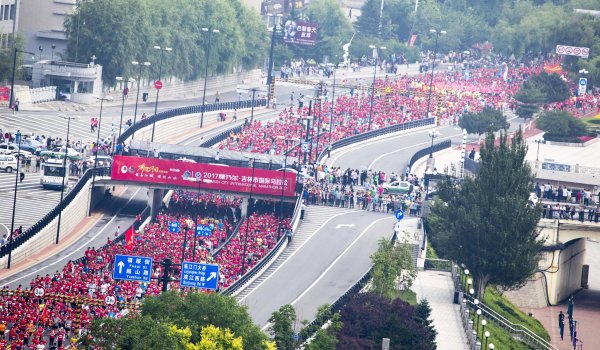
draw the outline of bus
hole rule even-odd
[[[62,159],[54,159],[50,158],[45,162],[41,164],[41,172],[40,183],[44,189],[53,189],[60,190],[62,186],[63,178],[66,174],[68,164],[65,166]],[[65,186],[68,187],[68,176],[66,176],[64,180],[65,180]]]

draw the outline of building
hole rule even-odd
[[[32,82],[34,88],[39,88],[51,86],[56,86],[57,90],[57,98],[71,101],[76,103],[89,104],[96,102],[96,96],[102,95],[102,66],[91,63],[85,64],[52,60],[42,60],[33,64],[32,71]]]
[[[76,8],[77,0],[12,0],[19,1],[18,17],[18,32],[24,37],[24,50],[38,54],[38,60],[48,60],[61,59],[61,54],[66,51],[66,37],[64,23],[68,15],[72,14]],[[5,2],[8,0],[0,0]]]
[[[18,20],[19,0],[0,0],[0,49],[5,49],[11,47],[11,34],[18,29]]]

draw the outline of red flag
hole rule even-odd
[[[417,35],[412,35],[409,41],[409,46],[412,47],[413,47],[417,38]]]
[[[125,237],[126,247],[129,251],[132,251],[134,247],[134,228],[132,225],[125,233]]]

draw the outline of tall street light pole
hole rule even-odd
[[[13,208],[12,212],[10,233],[9,242],[9,252],[7,264],[7,269],[10,269],[11,265],[12,252],[13,248],[14,236],[14,225],[16,209],[16,205],[18,184],[20,174],[21,142],[21,138],[20,134],[17,134],[17,142],[18,146],[17,161],[16,169],[14,190],[13,203]]]
[[[88,216],[91,216],[93,206],[91,200],[95,183],[96,172],[98,160],[99,150],[100,133],[102,118],[103,103],[106,99],[106,101],[112,100],[112,97],[96,97],[96,99],[100,100],[100,108],[98,125],[97,138],[95,146],[96,150],[94,160],[94,164],[92,178],[92,184],[90,192],[90,202]],[[93,155],[93,148],[92,153]]]
[[[10,91],[9,108],[13,108],[14,94],[14,85],[16,70],[17,53],[24,53],[32,55],[32,58],[35,59],[35,54],[31,52],[19,50],[19,49],[15,47],[14,49],[13,62],[12,72],[11,85]]]
[[[119,140],[121,135],[122,125],[123,116],[124,108],[124,102],[125,98],[124,89],[126,87],[122,87],[121,92],[122,97],[122,101],[120,117],[119,128],[117,140]],[[121,77],[116,77],[115,79],[118,81],[123,82],[125,78]]]
[[[433,158],[433,147],[434,139],[438,137],[440,135],[439,131],[435,130],[430,130],[428,133],[431,140],[430,153],[429,158]]]
[[[246,260],[247,243],[248,239],[248,233],[250,216],[251,216],[249,212],[250,207],[250,203],[252,202],[253,187],[254,181],[254,177],[255,163],[256,159],[254,158],[250,158],[250,161],[252,161],[252,170],[251,181],[250,192],[248,202],[246,217],[246,223],[244,243],[243,251],[242,270],[242,276],[245,274]]]
[[[429,118],[430,110],[430,105],[432,92],[432,88],[434,76],[435,62],[437,54],[438,46],[439,35],[442,34],[443,36],[447,32],[443,30],[439,31],[434,29],[430,29],[431,33],[435,34],[435,42],[434,53],[432,62],[431,73],[429,88],[427,103],[426,116],[426,118]]]
[[[267,99],[267,106],[270,106],[272,96],[271,95],[272,78],[273,62],[273,56],[275,40],[276,34],[278,29],[277,18],[282,15],[274,16],[274,24],[273,24],[269,54],[267,83],[268,87]],[[273,15],[271,14],[267,14],[267,18]]]
[[[63,170],[62,178],[61,193],[59,205],[59,212],[57,226],[56,240],[55,243],[58,244],[59,242],[61,223],[61,218],[63,209],[63,201],[65,189],[65,179],[67,176],[67,159],[69,143],[70,122],[75,119],[79,119],[79,116],[74,116],[60,115],[60,117],[67,120],[67,132],[65,150],[65,154],[63,158],[63,167],[62,172]]]
[[[379,56],[378,54],[377,47],[373,45],[369,45],[370,48],[373,49],[374,57],[374,70],[372,87],[371,94],[371,99],[369,117],[368,127],[368,131],[370,131],[372,126],[372,115],[373,111],[374,99],[375,86],[376,78],[377,64]],[[382,46],[378,49],[385,50],[386,46]]]
[[[161,80],[162,70],[163,54],[165,51],[170,52],[172,51],[172,48],[168,47],[161,48],[160,46],[154,46],[154,49],[159,50],[160,50],[160,59],[159,70],[158,79],[156,80],[160,81]],[[155,89],[157,90],[156,95],[154,114],[156,117],[160,89]],[[152,127],[151,138],[151,142],[153,142],[154,138],[155,130],[156,118],[154,118]]]
[[[133,125],[135,125],[136,124],[138,104],[139,98],[140,88],[140,84],[142,73],[142,69],[145,65],[147,67],[151,65],[151,63],[146,61],[146,62],[141,63],[137,61],[131,61],[132,65],[139,65],[139,71],[137,83],[137,91],[135,107],[134,112],[134,116]],[[134,137],[134,133],[132,133],[131,139],[135,138]]]
[[[208,72],[209,57],[210,55],[211,41],[212,33],[221,33],[218,29],[209,30],[209,28],[202,28],[202,31],[208,33],[208,40],[207,45],[205,51],[205,66],[204,83],[202,103],[201,113],[200,128],[204,127],[203,126],[203,121],[205,105],[206,92]]]
[[[331,147],[331,140],[332,126],[334,122],[334,113],[335,97],[336,77],[336,72],[339,65],[339,57],[338,59],[338,63],[337,61],[333,71],[333,86],[332,90],[331,109],[330,115],[329,132],[329,138],[328,142]],[[338,57],[336,54],[336,58]]]

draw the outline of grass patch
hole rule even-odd
[[[496,349],[524,350],[531,350],[532,348],[525,344],[519,341],[514,339],[505,329],[494,324],[488,321],[485,330],[490,332],[490,335],[488,339],[488,350],[489,348],[489,344],[494,344]],[[482,346],[482,350],[485,345],[485,338],[483,335],[483,329],[480,323],[479,330],[479,340],[483,339]]]
[[[549,341],[550,337],[547,331],[539,321],[533,317],[531,317],[520,310],[507,299],[503,296],[500,293],[494,286],[491,286],[486,289],[483,303],[493,310],[497,312],[514,324],[520,324],[527,328],[545,340]]]
[[[397,297],[404,301],[413,306],[415,306],[418,304],[417,299],[416,293],[413,291],[409,289],[405,290],[402,290],[398,291]]]
[[[432,243],[428,241],[428,243],[426,249],[426,257],[429,259],[439,259],[439,257],[435,251],[431,244]]]

